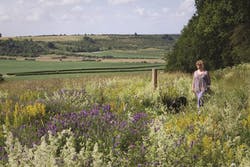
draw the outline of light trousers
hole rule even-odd
[[[203,91],[199,91],[201,92],[196,92],[197,100],[197,104],[198,110],[202,105],[203,107],[203,96],[205,92]]]

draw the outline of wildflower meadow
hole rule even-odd
[[[119,166],[198,166],[235,166],[246,167],[250,165],[250,64],[243,64],[237,66],[219,70],[211,71],[212,91],[206,98],[200,113],[197,112],[196,99],[191,90],[192,75],[184,73],[168,73],[160,72],[158,76],[158,86],[155,90],[152,86],[150,72],[107,76],[100,76],[64,79],[2,81],[0,85],[0,166],[90,166],[99,167],[108,166],[112,167]],[[162,102],[167,98],[171,99],[182,96],[187,97],[187,105],[181,107],[178,113],[168,107]]]

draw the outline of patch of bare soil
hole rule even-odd
[[[110,58],[88,58],[72,56],[60,56],[56,55],[58,56],[43,56],[36,58],[36,61],[73,61],[71,62],[80,61],[90,61],[107,62],[112,62],[117,63],[122,62],[126,62],[133,63],[131,62],[140,63],[162,63],[166,62],[162,59],[128,59]]]
[[[100,61],[105,62],[128,62],[133,63],[131,62],[142,63],[164,63],[165,61],[161,59],[103,59]]]

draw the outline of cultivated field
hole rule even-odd
[[[110,76],[113,73],[131,72],[142,71],[149,71],[153,68],[162,69],[164,68],[164,64],[160,63],[154,63],[138,62],[140,63],[133,62],[129,62],[125,61],[125,62],[120,61],[116,62],[86,61],[55,61],[57,60],[52,61],[46,60],[48,61],[14,60],[0,60],[0,72],[3,76],[5,80],[22,79],[37,79],[56,78],[79,77],[83,75],[99,74],[102,75],[107,72]]]

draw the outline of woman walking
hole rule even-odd
[[[206,92],[210,89],[211,82],[209,74],[210,73],[206,70],[205,70],[203,61],[202,60],[198,60],[196,63],[197,70],[195,71],[193,75],[192,90],[195,94],[197,98],[197,102],[198,112],[200,108],[202,105],[203,107],[203,97]]]

